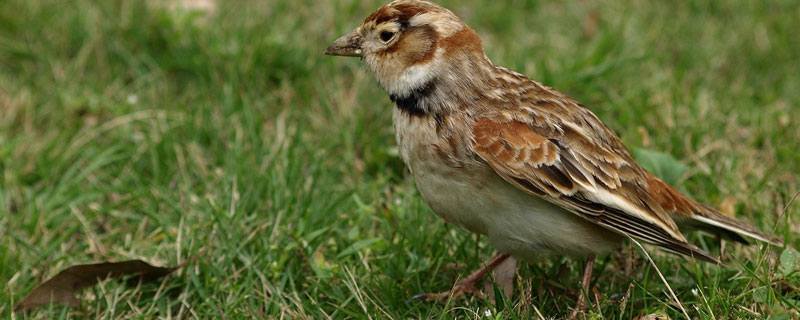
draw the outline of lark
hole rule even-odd
[[[637,164],[618,136],[594,114],[578,102],[521,74],[495,64],[485,55],[479,35],[451,11],[431,2],[414,0],[398,0],[383,6],[369,16],[353,31],[336,40],[324,53],[331,55],[360,57],[394,103],[393,118],[400,155],[408,168],[424,201],[445,221],[486,236],[498,252],[487,264],[459,282],[449,291],[423,296],[432,300],[444,299],[475,291],[475,284],[489,271],[510,257],[531,261],[552,253],[587,258],[582,291],[587,292],[595,255],[612,251],[630,238],[699,260],[718,263],[718,259],[688,242],[680,228],[702,230],[744,243],[751,239],[779,245],[780,241],[748,225],[687,197]]]

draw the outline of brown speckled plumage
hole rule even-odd
[[[485,56],[478,35],[451,12],[428,1],[401,0],[386,5],[368,17],[361,26],[328,49],[330,54],[358,53],[398,107],[394,111],[397,139],[403,160],[412,172],[422,196],[435,212],[450,222],[489,236],[489,240],[501,251],[524,257],[552,251],[582,255],[608,251],[628,236],[674,252],[709,261],[718,260],[687,242],[679,227],[685,225],[719,233],[740,241],[745,237],[773,243],[780,242],[748,225],[688,198],[638,165],[620,139],[589,110],[570,98],[523,75],[495,65]],[[358,38],[359,48],[346,47]]]

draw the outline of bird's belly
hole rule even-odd
[[[524,259],[532,259],[543,254],[553,253],[577,256],[600,253],[612,250],[622,241],[621,237],[576,215],[533,195],[528,194],[509,184],[488,168],[452,168],[443,163],[430,161],[425,164],[415,164],[413,173],[419,191],[426,202],[434,211],[446,221],[463,227],[473,232],[487,235],[490,241],[499,251],[509,253]]]

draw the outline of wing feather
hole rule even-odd
[[[659,246],[671,251],[713,262],[719,261],[688,243],[667,211],[657,205],[647,205],[654,200],[645,189],[647,185],[646,172],[636,165],[621,145],[612,144],[608,146],[592,144],[590,135],[573,124],[562,124],[557,127],[537,131],[534,125],[502,115],[477,119],[472,128],[473,151],[500,176],[510,183],[533,195],[541,197],[607,229]]]

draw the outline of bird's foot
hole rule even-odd
[[[424,293],[416,295],[413,299],[434,302],[445,302],[451,300],[456,300],[462,298],[467,294],[471,294],[480,298],[484,296],[483,292],[477,289],[476,284],[477,280],[475,281],[458,281],[450,290],[436,293]]]
[[[444,302],[450,300],[463,298],[465,294],[471,294],[481,298],[485,296],[478,288],[477,284],[484,278],[486,274],[490,272],[511,256],[507,254],[497,254],[485,265],[472,273],[467,277],[455,284],[450,290],[437,293],[424,293],[416,295],[411,299],[418,300]]]

